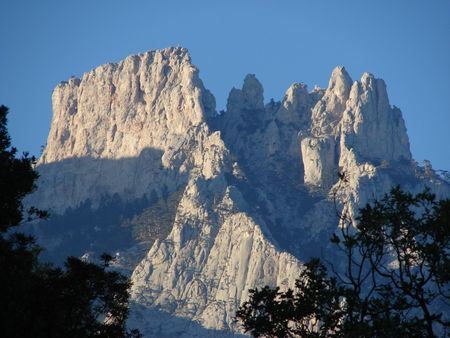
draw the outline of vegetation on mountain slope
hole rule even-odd
[[[256,337],[426,337],[446,336],[450,328],[450,322],[448,317],[450,294],[450,200],[439,200],[427,190],[414,195],[395,188],[383,198],[361,209],[356,220],[357,228],[353,227],[350,217],[344,212],[341,217],[341,230],[331,238],[341,255],[336,263],[326,265],[316,258],[306,263],[304,270],[296,281],[296,289],[282,292],[279,287],[250,290],[250,298],[237,310],[237,319],[241,321],[245,330]]]
[[[18,158],[16,149],[11,144],[7,129],[7,117],[8,109],[4,106],[0,106],[0,281],[0,331],[4,337],[136,337],[140,336],[138,331],[127,332],[125,326],[128,313],[128,291],[130,283],[127,277],[107,268],[112,257],[106,254],[102,255],[102,266],[86,262],[74,257],[67,258],[63,268],[55,268],[39,261],[39,253],[43,249],[36,245],[33,238],[11,230],[25,222],[37,218],[43,218],[48,216],[46,212],[32,208],[24,213],[22,199],[34,190],[37,174],[33,167],[34,159],[26,154]]]

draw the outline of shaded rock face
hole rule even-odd
[[[120,63],[101,66],[78,79],[74,78],[57,86],[52,96],[54,116],[46,148],[38,164],[40,175],[38,190],[26,201],[31,205],[52,210],[63,223],[89,201],[90,210],[82,220],[103,216],[95,211],[115,209],[114,217],[77,233],[77,226],[44,232],[36,225],[35,232],[56,254],[68,238],[88,238],[76,249],[99,254],[101,238],[115,238],[108,248],[116,254],[118,268],[130,273],[133,284],[130,326],[139,328],[147,336],[225,336],[238,333],[241,328],[234,322],[235,310],[248,296],[248,288],[265,285],[292,286],[301,269],[303,259],[328,252],[328,238],[337,226],[335,206],[344,204],[353,212],[361,205],[386,192],[396,183],[416,192],[428,185],[441,195],[450,195],[450,185],[415,164],[411,157],[406,129],[400,110],[390,106],[384,82],[366,73],[354,83],[343,67],[337,67],[333,72],[327,88],[310,91],[304,83],[291,84],[280,102],[264,103],[263,87],[254,75],[246,75],[242,88],[230,90],[226,112],[216,114],[214,97],[203,85],[186,49],[169,48],[129,57]],[[346,176],[345,185],[338,181],[338,172]],[[171,209],[166,212],[159,209],[162,205]],[[113,204],[105,204],[105,198],[112,199]]]

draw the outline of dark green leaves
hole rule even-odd
[[[397,186],[382,199],[361,209],[355,225],[344,212],[340,218],[342,222],[339,233],[333,235],[330,240],[340,250],[340,268],[333,267],[331,276],[318,258],[305,264],[305,269],[296,281],[296,289],[284,292],[266,287],[261,290],[252,290],[249,301],[243,304],[237,313],[237,318],[242,321],[245,330],[256,336],[279,337],[432,337],[438,335],[445,336],[450,327],[448,318],[450,295],[450,200],[437,201],[435,196],[426,190],[416,195],[401,191]]]
[[[74,257],[67,258],[64,269],[55,268],[48,264],[41,263],[38,259],[41,248],[37,246],[33,238],[20,233],[7,233],[10,228],[20,225],[22,221],[48,217],[47,212],[31,207],[28,211],[28,216],[24,217],[23,212],[22,199],[33,190],[38,176],[32,165],[35,159],[25,154],[20,158],[16,158],[16,149],[11,146],[6,126],[8,109],[0,105],[0,336],[9,338],[42,337],[140,337],[139,331],[126,332],[125,324],[128,313],[128,291],[130,284],[128,278],[116,272],[107,269],[112,259],[110,255],[105,254],[101,257],[103,265],[88,263]]]

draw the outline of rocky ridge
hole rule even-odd
[[[119,63],[100,66],[79,79],[74,78],[57,86],[52,97],[54,115],[47,145],[38,165],[40,174],[39,189],[27,202],[61,215],[90,199],[94,211],[105,197],[114,195],[129,203],[152,193],[160,199],[177,190],[182,193],[175,210],[172,228],[168,235],[157,238],[144,248],[145,254],[126,261],[126,268],[131,271],[133,308],[130,325],[137,326],[148,336],[215,336],[240,331],[234,320],[235,309],[247,298],[249,288],[266,284],[291,286],[301,268],[301,261],[320,250],[327,250],[327,239],[336,226],[335,203],[347,206],[352,213],[361,205],[386,192],[396,183],[416,192],[426,185],[441,195],[450,196],[449,184],[419,167],[412,159],[406,130],[400,109],[390,106],[384,81],[366,72],[359,81],[353,81],[343,67],[337,67],[333,72],[327,88],[310,91],[304,83],[292,84],[281,101],[264,104],[263,87],[254,75],[246,75],[242,89],[233,88],[229,95],[226,112],[216,113],[214,97],[203,85],[185,48],[168,48],[129,57]],[[125,256],[134,249],[132,244],[128,251],[116,253]],[[345,184],[337,178],[339,173],[345,176]]]

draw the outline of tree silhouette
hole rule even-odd
[[[428,190],[415,195],[402,191],[397,187],[379,201],[360,209],[355,228],[349,216],[345,212],[341,216],[340,231],[332,236],[331,240],[341,253],[340,267],[329,263],[332,273],[328,273],[326,266],[316,258],[307,263],[296,283],[296,289],[284,292],[267,287],[250,291],[250,299],[237,310],[237,319],[241,321],[246,332],[250,332],[254,336],[285,337],[425,337],[446,336],[450,326],[448,318],[450,294],[450,199],[438,201]]]
[[[37,245],[32,237],[16,232],[8,231],[25,221],[48,216],[46,212],[31,207],[25,217],[22,201],[25,196],[33,191],[38,175],[33,168],[34,158],[25,154],[17,159],[17,150],[11,146],[10,138],[7,131],[7,117],[8,109],[4,106],[0,106],[0,272],[0,332],[3,337],[140,337],[138,330],[127,332],[125,325],[128,314],[128,291],[130,284],[128,278],[107,268],[112,256],[102,255],[103,265],[98,265],[82,261],[74,257],[67,258],[64,268],[55,268],[50,265],[39,262],[38,257],[42,249]]]

